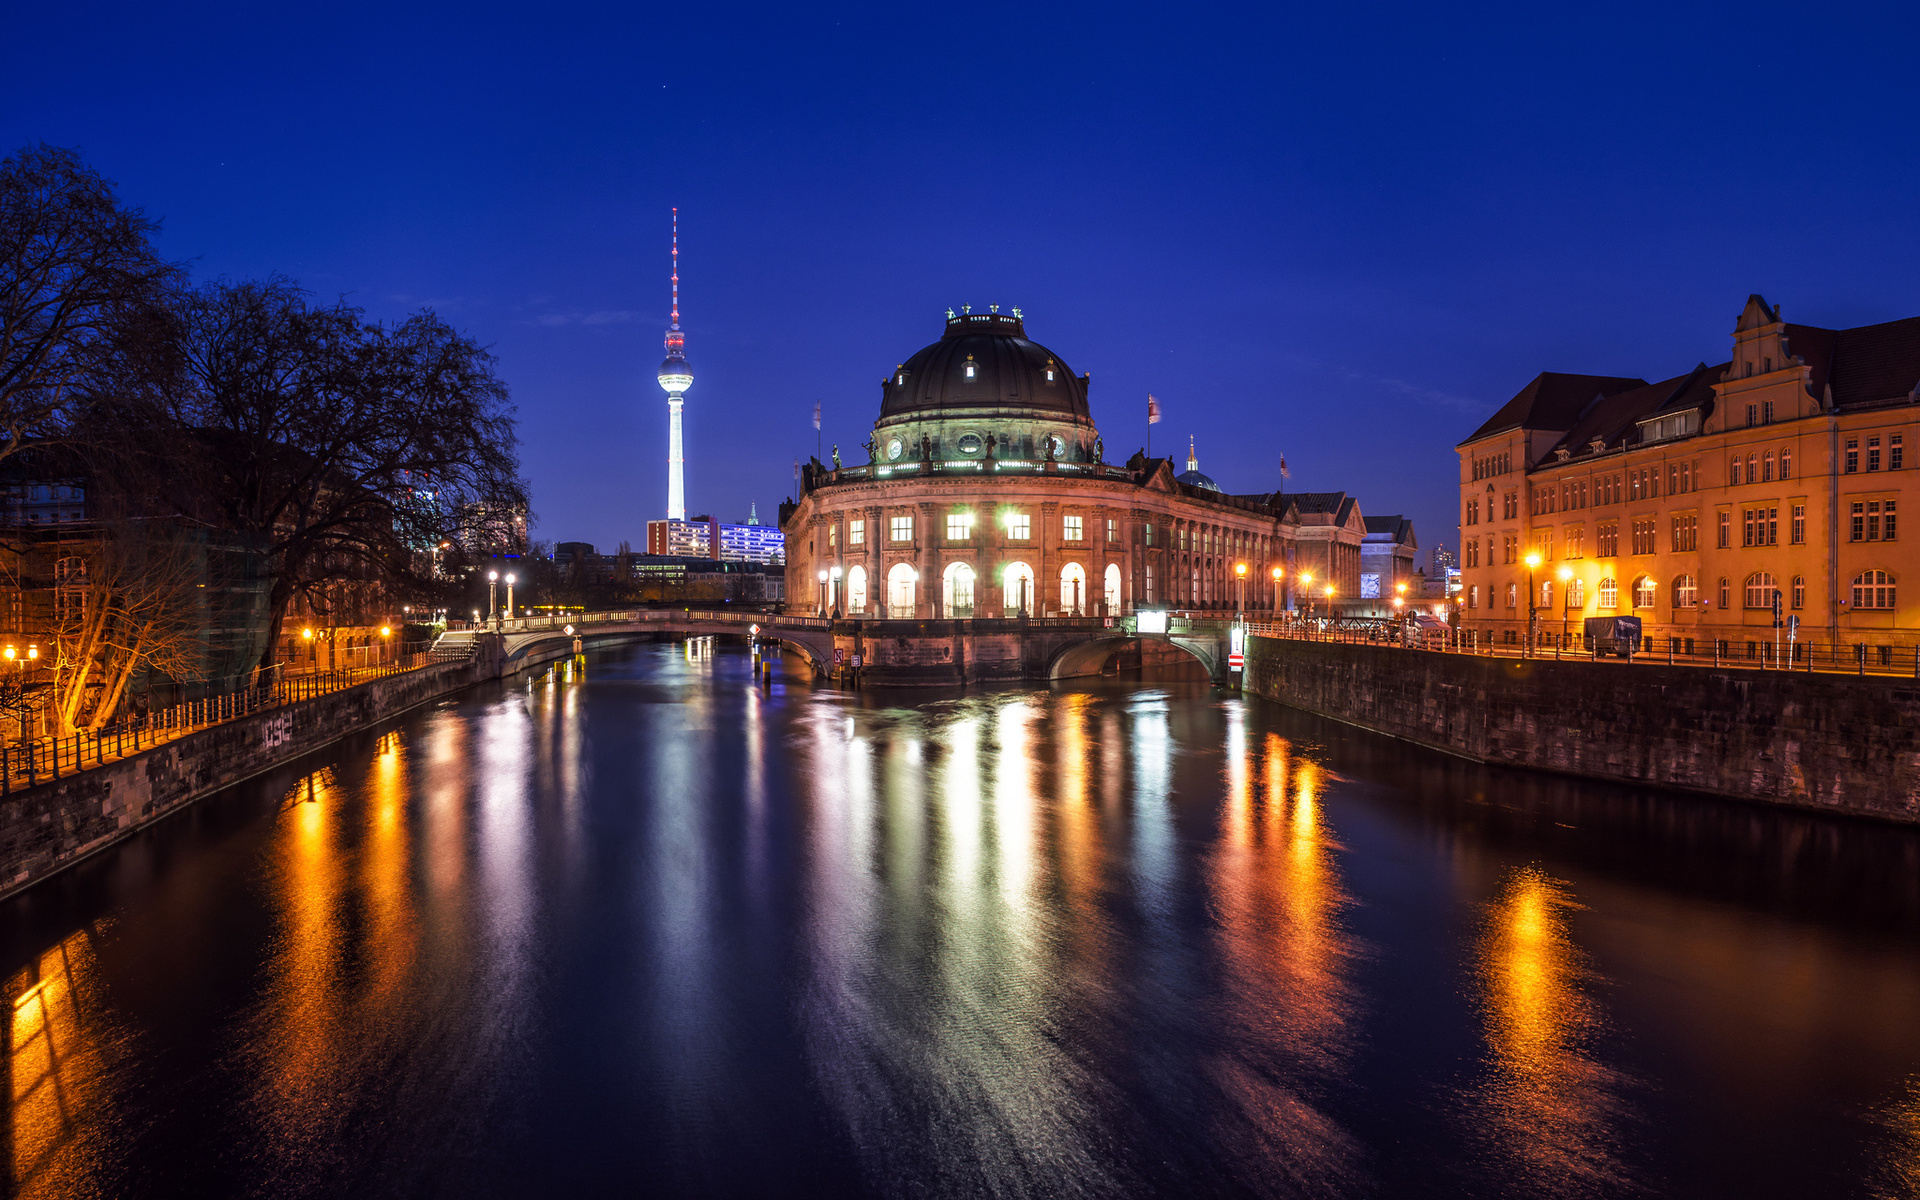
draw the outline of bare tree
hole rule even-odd
[[[98,729],[114,716],[134,679],[157,670],[178,679],[189,676],[199,665],[206,576],[200,539],[180,522],[166,519],[107,522],[96,539],[57,561],[53,593],[52,689],[48,712],[56,735]]]
[[[194,512],[261,545],[271,567],[270,626],[261,665],[270,667],[288,603],[303,595],[325,612],[339,579],[372,579],[404,594],[428,595],[445,586],[432,570],[436,552],[480,538],[499,514],[526,511],[526,488],[519,476],[512,409],[489,352],[427,311],[392,325],[364,321],[362,311],[342,303],[314,307],[296,284],[276,278],[264,282],[212,283],[181,294],[174,305],[172,380],[162,391],[160,419],[129,422],[181,440],[181,447],[148,445],[142,452],[162,460],[142,473],[165,482],[177,512]]]
[[[148,240],[158,226],[137,209],[122,208],[110,183],[84,164],[74,151],[43,145],[29,146],[0,162],[0,460],[35,442],[66,436],[84,380],[99,371],[97,356],[129,314],[143,309],[178,270],[160,260]]]

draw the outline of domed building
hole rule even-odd
[[[1140,607],[1232,613],[1238,595],[1235,565],[1246,563],[1244,607],[1255,615],[1305,603],[1304,585],[1320,603],[1352,604],[1362,593],[1360,547],[1368,529],[1356,503],[1344,493],[1226,492],[1199,471],[1190,446],[1188,472],[1176,476],[1170,460],[1139,453],[1113,463],[1092,416],[1089,375],[1075,373],[1061,354],[1028,338],[1020,309],[1004,312],[948,312],[942,337],[904,360],[882,381],[880,407],[862,464],[808,463],[798,498],[781,507],[787,547],[789,609],[867,620],[956,620],[1019,617],[1115,617]]]

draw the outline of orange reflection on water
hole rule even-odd
[[[94,979],[95,955],[90,929],[80,929],[8,979],[6,990],[11,1002],[8,1051],[10,1081],[8,1113],[11,1184],[7,1194],[65,1196],[97,1194],[91,1179],[94,1162],[80,1133],[104,1100],[105,1065],[102,1033],[96,1026],[99,1006]]]
[[[1619,1106],[1616,1074],[1596,1061],[1589,1047],[1600,1026],[1600,1013],[1586,991],[1590,975],[1568,929],[1567,914],[1579,908],[1567,885],[1530,866],[1513,871],[1500,895],[1489,904],[1476,962],[1492,1066],[1479,1102],[1488,1123],[1485,1132],[1498,1152],[1516,1158],[1519,1171],[1541,1181],[1554,1180],[1566,1194],[1582,1194],[1611,1186],[1621,1177],[1615,1159],[1613,1124]]]
[[[1340,1192],[1358,1182],[1354,1140],[1298,1085],[1334,1074],[1349,1050],[1352,1019],[1351,942],[1338,917],[1346,903],[1317,799],[1321,781],[1318,764],[1293,758],[1286,740],[1269,733],[1256,760],[1245,733],[1243,711],[1230,709],[1224,770],[1225,797],[1210,875],[1222,969],[1224,1019],[1245,1049],[1217,1057],[1211,1068],[1234,1107],[1222,1116],[1221,1136],[1298,1190]]]

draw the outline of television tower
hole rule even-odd
[[[672,260],[672,304],[671,323],[665,339],[667,355],[658,372],[658,381],[669,397],[670,425],[668,519],[678,521],[686,520],[682,426],[683,395],[692,383],[691,369],[683,353],[684,338],[679,323],[677,257],[677,206],[673,210]]]

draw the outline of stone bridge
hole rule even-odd
[[[526,618],[499,622],[499,655],[502,674],[571,654],[575,639],[590,644],[643,635],[728,635],[776,643],[806,658],[817,677],[847,678],[857,657],[862,680],[879,684],[952,684],[983,681],[1054,680],[1099,674],[1109,658],[1134,640],[1163,642],[1181,649],[1201,663],[1216,683],[1228,683],[1227,658],[1230,621],[1150,614],[1143,633],[1139,613],[1116,617],[1060,617],[1017,619],[893,620],[840,619],[763,613],[677,609],[589,613],[566,618]],[[447,656],[472,652],[462,648],[491,638],[492,632],[453,631],[436,643],[436,651]]]

